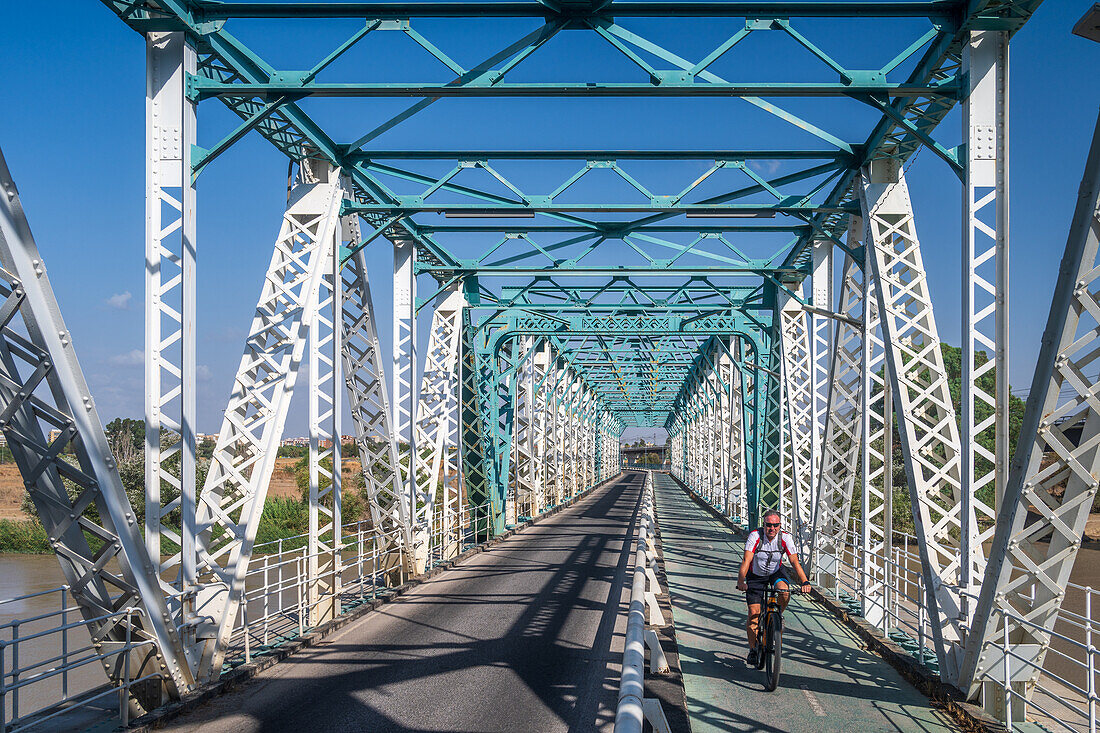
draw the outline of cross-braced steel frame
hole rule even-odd
[[[773,506],[788,518],[823,584],[837,582],[841,555],[855,541],[863,615],[889,633],[884,562],[891,550],[895,496],[909,497],[940,675],[974,695],[996,665],[997,615],[1012,611],[1030,621],[1011,632],[1030,658],[1042,660],[1095,487],[1095,380],[1087,377],[1097,305],[1090,293],[1096,239],[1095,144],[1014,464],[1007,445],[1008,47],[1039,0],[766,3],[216,3],[199,0],[103,0],[146,41],[148,67],[146,276],[146,519],[143,539],[118,483],[117,473],[18,206],[5,209],[1,404],[4,429],[86,616],[127,603],[145,609],[136,632],[151,641],[163,670],[141,704],[180,694],[221,673],[280,437],[303,359],[309,364],[309,623],[321,623],[339,612],[338,582],[329,575],[341,549],[341,424],[353,424],[371,523],[380,536],[377,572],[398,579],[458,553],[464,538],[488,538],[617,474],[620,434],[628,427],[665,427],[672,474],[745,526]],[[204,487],[195,484],[196,178],[242,137],[259,134],[295,163],[295,178]],[[693,143],[635,151],[603,144],[560,149],[382,148],[391,131],[457,98],[505,104],[520,97],[548,100],[731,99],[777,132],[766,145],[704,149]],[[904,169],[922,147],[960,180],[964,205],[961,405],[954,405]],[[310,69],[276,68],[264,47],[247,45],[251,23],[307,19],[330,24]],[[325,132],[318,98],[411,98],[345,140]],[[890,59],[842,63],[829,49],[856,16],[876,19],[899,44]],[[742,54],[764,34],[806,55],[801,77],[762,83]],[[393,247],[390,348],[381,342],[367,269],[386,241]],[[822,116],[796,113],[804,99],[850,107],[867,120],[864,136],[845,140]],[[617,60],[595,79],[584,64],[553,63],[558,48],[581,36]],[[434,64],[410,82],[401,63],[366,64],[373,42],[384,37],[390,55],[396,39]],[[717,29],[718,40],[680,56],[652,19],[689,37],[701,21]],[[498,24],[504,45],[481,49],[447,34],[452,24]],[[198,110],[220,102],[239,119],[229,130],[198,136]],[[110,570],[89,551],[86,534],[103,539],[120,570]],[[1080,443],[1071,444],[1051,414],[1085,426]],[[899,439],[907,486],[894,486],[894,431]],[[938,126],[956,105],[962,110],[962,132]],[[79,467],[56,460],[67,441],[77,446]],[[74,501],[60,487],[63,476],[86,488]],[[93,639],[116,640],[121,630],[93,625]],[[1041,521],[1024,526],[1020,507],[1039,507]],[[45,441],[45,423],[62,430],[62,443]],[[163,562],[166,538],[181,549]],[[1057,404],[1067,385],[1080,397]],[[94,504],[99,522],[80,518]]]

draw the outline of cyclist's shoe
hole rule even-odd
[[[757,648],[751,648],[747,656],[747,665],[753,666],[759,663],[759,652]]]

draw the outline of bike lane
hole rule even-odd
[[[862,647],[858,639],[824,609],[808,599],[795,596],[783,617],[785,627],[779,688],[773,693],[764,692],[764,672],[744,664],[748,649],[744,628],[746,616],[744,593],[736,590],[736,575],[743,552],[743,540],[690,497],[670,476],[654,473],[657,523],[659,528],[692,732],[727,731],[775,731],[810,732],[848,729],[868,733],[880,731],[951,731],[959,729],[944,712],[934,709],[927,698],[909,684],[884,660]]]

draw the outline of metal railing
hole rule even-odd
[[[982,700],[984,707],[1004,723],[1008,731],[1024,722],[1041,723],[1046,729],[1096,733],[1100,716],[1097,676],[1100,665],[1096,641],[1100,634],[1100,621],[1092,618],[1093,609],[1100,609],[1100,590],[1068,582],[1066,599],[1076,594],[1084,610],[1080,613],[1067,609],[1065,599],[1042,667],[1016,650],[1005,635],[1010,622],[1038,629],[1037,624],[1014,612],[995,607],[1001,632],[998,638],[985,644],[1002,662],[984,676],[982,681],[993,684],[983,688],[983,695],[999,698]],[[882,583],[885,602],[878,628],[937,674],[936,651],[930,647],[930,620],[924,605],[924,582],[915,535],[895,532],[889,558],[877,553],[870,553],[879,573],[875,581]],[[816,583],[856,615],[862,615],[861,584],[867,571],[860,562],[859,526],[856,519],[843,544],[832,574],[825,573],[817,562],[813,568]],[[1033,685],[1019,681],[1031,677],[1037,678]],[[977,593],[967,594],[976,603]]]
[[[655,595],[659,592],[656,576],[649,562],[656,558],[653,537],[654,524],[652,472],[646,471],[641,501],[641,511],[632,578],[632,589],[628,615],[621,676],[614,729],[615,733],[642,733],[644,720],[648,720],[655,731],[670,731],[669,726],[658,699],[645,699],[644,689],[645,671],[645,648],[650,647],[652,672],[668,672],[669,668],[656,634],[652,629],[646,629],[646,609],[649,608],[649,624],[662,627],[665,623]]]
[[[154,644],[152,640],[135,640],[130,637],[133,619],[143,614],[142,609],[128,608],[92,619],[85,619],[78,610],[68,605],[69,586],[65,586],[0,601],[0,608],[56,595],[59,599],[59,609],[0,624],[0,711],[0,733],[14,733],[47,724],[77,708],[100,704],[117,704],[118,715],[123,725],[129,724],[131,688],[160,676],[158,672],[133,678],[130,668],[131,651]],[[86,624],[104,622],[127,618],[125,641],[120,645],[110,645],[110,651],[101,651],[88,635]],[[90,688],[71,684],[74,677],[90,667],[102,668],[112,666],[122,671],[120,679],[114,686],[100,685]],[[51,689],[46,693],[52,702],[47,712],[40,704],[25,714],[21,709],[22,700],[31,686]],[[42,655],[41,649],[60,644],[60,650]]]
[[[380,532],[366,520],[343,524],[339,548],[309,554],[307,533],[256,544],[245,579],[245,590],[231,633],[223,674],[313,630],[321,604],[334,604],[337,616],[383,595],[413,576],[418,565],[426,570],[456,557],[487,536],[490,504],[453,509],[435,508],[429,522],[414,536],[427,547],[408,548],[400,531]],[[56,728],[62,716],[85,716],[92,723],[117,714],[125,725],[130,720],[130,689],[154,677],[129,677],[129,651],[153,643],[149,640],[131,641],[100,654],[92,643],[83,616],[71,600],[67,584],[50,589],[0,601],[0,616],[13,616],[29,604],[52,608],[0,623],[0,733]],[[104,684],[105,664],[122,671],[120,683]],[[560,504],[569,504],[614,476],[565,497]],[[311,577],[307,571],[313,560],[330,569],[320,577]],[[142,609],[124,609],[114,615],[140,614]],[[315,583],[330,589],[319,593]]]

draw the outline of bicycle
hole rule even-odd
[[[785,591],[779,591],[774,584],[764,589],[764,609],[760,623],[758,647],[761,651],[755,668],[765,670],[765,690],[771,692],[777,688],[780,674],[783,620],[778,598],[779,592],[794,593],[802,592],[798,586],[789,585]]]

